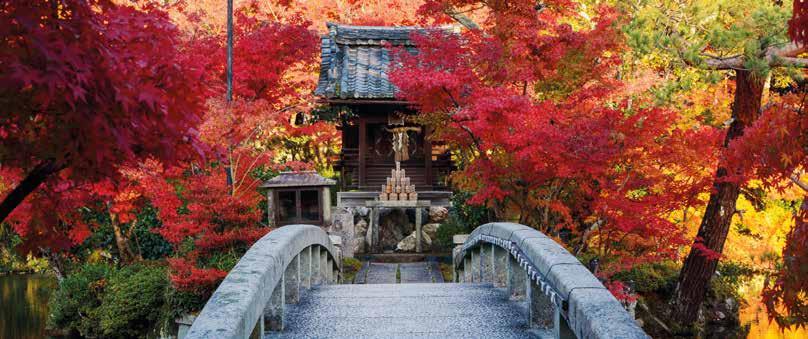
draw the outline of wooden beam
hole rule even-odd
[[[395,100],[373,99],[337,99],[321,98],[316,100],[317,103],[338,104],[385,104],[408,105],[413,105],[416,103],[409,101]]]
[[[431,137],[431,128],[428,126],[423,126],[424,131],[423,135],[424,139],[424,146],[425,164],[424,162],[425,170],[425,181],[428,186],[431,187],[433,186],[432,175],[432,145],[430,135]]]
[[[365,185],[366,177],[366,166],[367,144],[367,125],[366,118],[360,115],[359,120],[359,166],[358,181],[359,179],[358,187],[361,187]]]

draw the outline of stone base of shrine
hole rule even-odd
[[[326,230],[331,234],[340,236],[343,240],[343,254],[347,257],[352,257],[356,254],[405,253],[416,253],[418,249],[418,235],[421,235],[421,251],[430,251],[438,229],[447,217],[452,193],[448,191],[418,191],[418,201],[378,201],[378,192],[337,192],[337,206],[332,209],[332,220],[326,223]],[[420,223],[421,233],[415,231]]]

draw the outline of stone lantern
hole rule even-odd
[[[300,171],[298,172],[283,172],[261,185],[262,188],[267,188],[268,208],[268,218],[270,226],[281,226],[289,224],[310,224],[322,226],[331,219],[331,206],[330,187],[336,184],[335,180],[325,178],[313,171]]]

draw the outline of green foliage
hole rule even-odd
[[[104,289],[110,276],[115,268],[105,264],[83,264],[74,273],[67,276],[60,284],[58,288],[52,296],[49,302],[50,315],[48,319],[47,326],[54,329],[63,330],[67,332],[77,332],[86,337],[101,337],[101,329],[97,318],[92,316],[101,304]]]
[[[101,305],[90,314],[98,317],[103,337],[110,338],[126,338],[143,337],[153,329],[160,315],[158,311],[163,306],[166,289],[169,285],[167,272],[164,267],[140,264],[136,264],[124,268],[116,272],[109,281],[108,285],[104,292]]]
[[[225,271],[230,271],[237,263],[243,254],[247,251],[245,250],[238,253],[232,251],[216,252],[212,253],[209,257],[206,257],[203,263],[203,267],[214,268]]]
[[[20,264],[21,260],[13,251],[13,249],[20,241],[19,237],[4,223],[0,223],[0,273],[5,273],[14,271],[14,268]]]
[[[477,226],[472,226],[462,223],[454,213],[450,213],[448,218],[437,230],[436,235],[436,239],[434,239],[434,245],[446,249],[451,249],[453,245],[453,236],[457,234],[469,234]]]
[[[163,309],[161,313],[162,318],[158,323],[162,324],[172,322],[179,317],[192,312],[197,312],[202,309],[207,301],[208,300],[192,292],[180,291],[173,288],[167,288],[165,296],[165,301]]]
[[[158,217],[156,209],[150,204],[138,211],[133,227],[135,227],[130,242],[130,248],[147,260],[155,260],[167,257],[172,254],[172,247],[169,243],[153,230],[163,226]],[[79,245],[73,248],[72,252],[84,262],[90,254],[99,249],[103,249],[112,254],[114,258],[119,258],[114,236],[108,213],[104,212],[103,207],[84,208],[86,222],[97,225],[89,237]]]
[[[48,327],[70,333],[79,333],[86,338],[121,338],[144,337],[158,324],[169,286],[166,268],[155,264],[135,264],[119,269],[107,264],[99,263],[91,264],[82,264],[74,273],[65,277],[49,301],[50,316],[48,320]]]
[[[347,283],[352,283],[354,280],[356,275],[361,268],[362,264],[360,260],[353,258],[343,258],[342,263],[342,267],[343,281]]]
[[[708,295],[710,297],[714,297],[720,300],[731,298],[738,300],[743,300],[743,296],[739,294],[740,287],[747,282],[757,273],[752,267],[745,263],[729,261],[719,263],[716,274],[711,280]]]
[[[455,191],[452,197],[452,204],[453,208],[450,209],[448,218],[438,229],[434,241],[435,245],[444,248],[450,248],[453,246],[452,237],[457,234],[468,234],[480,225],[490,222],[490,213],[489,209],[483,206],[470,205],[466,202],[471,198],[471,193],[463,191]]]
[[[452,200],[452,205],[455,207],[449,212],[457,218],[459,222],[473,230],[475,228],[480,225],[490,222],[489,214],[491,214],[489,209],[483,206],[474,205],[470,205],[466,202],[472,197],[472,193],[463,191],[457,191],[453,193]]]
[[[673,292],[676,284],[680,268],[680,265],[670,261],[638,265],[627,271],[619,272],[614,275],[612,279],[621,281],[630,285],[639,293],[658,293],[667,295]]]
[[[744,67],[761,76],[767,75],[771,70],[762,53],[767,47],[779,45],[789,41],[786,35],[786,23],[791,15],[791,1],[721,0],[701,0],[684,3],[672,0],[650,1],[644,0],[637,2],[613,2],[632,19],[622,27],[632,56],[641,63],[668,74],[669,81],[659,85],[653,90],[658,103],[667,103],[674,93],[687,92],[694,84],[713,83],[718,79],[728,77],[730,73],[696,69],[706,65],[705,60],[718,57],[744,56]]]
[[[155,260],[167,257],[172,254],[172,248],[170,243],[157,233],[152,230],[158,228],[162,225],[158,217],[156,209],[152,206],[148,205],[138,214],[133,237],[131,247],[140,253],[143,259],[148,260]]]

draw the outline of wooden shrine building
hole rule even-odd
[[[414,52],[415,48],[410,38],[410,33],[424,28],[410,27],[351,26],[328,23],[329,33],[322,37],[322,59],[318,85],[315,92],[320,101],[343,113],[342,134],[342,150],[336,168],[341,174],[341,191],[379,192],[394,168],[396,159],[400,161],[400,167],[405,170],[410,182],[424,198],[448,198],[447,176],[453,167],[449,151],[445,146],[431,141],[429,128],[411,123],[404,117],[415,113],[410,104],[396,99],[396,89],[387,78],[392,54],[387,45],[403,47]],[[399,152],[394,151],[393,142],[404,143]]]

